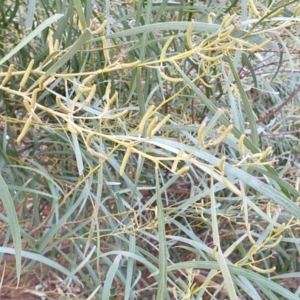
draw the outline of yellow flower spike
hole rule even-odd
[[[135,67],[141,64],[141,61],[139,60],[136,61],[131,63],[121,63],[120,65],[122,69],[134,68]]]
[[[76,134],[77,136],[78,132],[75,128],[74,128],[72,123],[70,122],[72,121],[68,121],[67,124],[67,128],[72,134]]]
[[[204,217],[204,215],[203,210],[201,210],[200,214],[201,218],[205,221],[203,222],[208,222],[208,219]]]
[[[212,254],[212,258],[215,260],[217,260],[217,255],[218,247],[216,246],[214,246]]]
[[[129,159],[129,157],[132,151],[132,146],[128,146],[125,153],[120,169],[119,173],[121,177],[122,176],[123,176],[125,169],[126,166]]]
[[[109,107],[114,104],[114,103],[118,97],[118,92],[116,91],[114,95],[108,100],[109,106]]]
[[[209,14],[207,18],[207,23],[212,24],[213,24],[213,22],[212,18],[215,18],[216,16],[216,14],[212,12],[210,13]]]
[[[33,119],[35,119],[33,120],[39,124],[43,124],[43,123],[39,117],[33,112],[31,114]]]
[[[169,113],[167,116],[165,116],[163,120],[157,124],[155,128],[151,131],[151,136],[155,136],[153,135],[158,131],[167,123],[171,116]]]
[[[295,184],[295,188],[298,192],[300,189],[300,177],[297,177],[296,180]],[[297,203],[300,199],[300,197],[299,197],[296,199]]]
[[[102,24],[100,24],[102,25],[98,27],[100,28],[98,28],[94,31],[92,33],[93,36],[100,34],[101,34],[105,27],[107,23],[107,20],[104,20]]]
[[[223,54],[221,54],[217,56],[212,56],[214,57],[207,56],[203,54],[199,54],[199,55],[203,60],[211,62],[215,62],[223,58]]]
[[[222,181],[225,186],[232,192],[238,196],[241,196],[241,191],[236,188],[231,182],[224,177],[222,177]]]
[[[54,43],[53,48],[54,51],[58,51],[59,49],[60,43],[58,39],[56,39]]]
[[[88,85],[90,81],[94,79],[97,75],[98,74],[92,74],[88,76],[81,82],[86,85],[87,83]]]
[[[54,52],[53,41],[53,32],[54,31],[50,30],[47,38],[48,47],[49,51],[49,55],[50,55]]]
[[[154,211],[155,215],[155,219],[157,219],[157,206],[155,206]],[[157,222],[152,222],[154,223],[153,225],[153,227],[155,223],[156,226]]]
[[[40,91],[40,90],[41,89],[38,88],[34,89],[34,90],[31,97],[31,108],[34,109],[36,104],[37,96]]]
[[[226,156],[223,156],[220,160],[219,164],[219,168],[222,174],[224,174],[224,165],[226,160]]]
[[[235,31],[236,31],[237,28],[234,26],[228,30],[225,31],[220,33],[218,36],[218,38],[219,42],[227,39],[230,38],[231,34]],[[224,48],[228,49],[228,45],[226,42],[226,47]],[[218,50],[221,50],[219,47]]]
[[[110,63],[110,61],[109,52],[107,48],[107,44],[105,36],[102,36],[103,53],[103,54],[106,62]]]
[[[219,51],[223,50],[227,50],[231,48],[234,49],[236,48],[236,41],[234,40],[225,43],[221,45],[217,45],[217,50]],[[216,49],[215,42],[208,45],[204,48],[206,49],[200,49],[203,51],[215,51]],[[223,34],[228,33],[228,31],[224,32],[221,33]],[[248,44],[250,44],[249,42]]]
[[[44,89],[44,86],[46,78],[44,75],[40,77],[39,80],[39,89],[42,90]]]
[[[286,231],[286,224],[284,223],[279,226],[280,227],[274,228],[273,226],[273,232],[278,235],[279,234],[283,232],[285,229]]]
[[[293,17],[297,17],[298,15],[298,13],[300,9],[300,4],[298,4],[294,10]]]
[[[272,18],[276,17],[281,14],[284,9],[284,7],[279,8],[281,9],[276,9],[273,13],[268,16],[268,18]]]
[[[228,14],[226,15],[225,15],[221,23],[219,31],[220,30],[224,29],[233,21],[229,21],[231,20],[231,16]]]
[[[280,235],[276,241],[271,244],[264,245],[264,248],[268,248],[270,249],[274,248],[279,245],[279,244],[281,241],[283,237],[283,235]]]
[[[276,267],[273,267],[269,269],[262,269],[257,267],[253,265],[250,265],[253,270],[254,271],[258,273],[265,274],[269,274],[275,271],[276,269]]]
[[[260,44],[256,45],[252,45],[249,49],[249,51],[256,52],[256,51],[264,49],[272,40],[270,37],[269,39],[267,39],[263,42]]]
[[[253,255],[257,253],[258,249],[257,245],[255,243],[250,249],[248,253],[249,258],[252,262],[253,260],[254,262]]]
[[[111,82],[109,82],[106,87],[105,94],[106,95],[104,95],[107,102],[109,101],[110,97],[109,97],[111,90]]]
[[[239,139],[238,147],[240,155],[243,157],[245,153],[244,146],[244,140],[246,136],[244,135],[246,134],[242,134]]]
[[[32,69],[34,62],[33,58],[28,65],[28,66],[19,85],[21,89],[22,88],[25,86],[25,85],[30,75],[30,73]]]
[[[259,162],[264,159],[271,153],[272,149],[272,147],[270,146],[262,153],[261,154],[261,155],[258,160],[258,162]]]
[[[180,53],[171,57],[172,58],[163,58],[165,57],[161,55],[159,61],[156,61],[162,63],[164,61],[169,61],[173,62],[179,60],[184,59],[188,57],[192,56],[196,54],[200,51],[201,51],[202,47],[203,46],[199,46],[191,50],[187,51],[183,53]],[[151,62],[152,65],[155,62]],[[147,64],[142,64],[145,65]]]
[[[251,10],[254,14],[256,16],[260,17],[259,13],[254,2],[254,0],[248,0],[249,6]]]
[[[251,155],[251,158],[259,158],[262,154],[262,152],[258,153],[256,153]]]
[[[235,126],[231,124],[231,125],[228,126],[221,135],[221,136],[214,141],[213,141],[211,145],[214,146],[215,146],[221,143],[231,132],[234,127]]]
[[[154,128],[156,125],[158,121],[158,117],[156,117],[152,119],[147,129],[146,137],[147,136],[149,138],[153,137],[152,136],[151,133]]]
[[[248,238],[253,245],[257,244],[256,243],[256,242],[253,238],[250,231],[250,224],[246,224],[247,234]]]
[[[205,86],[205,87],[212,88],[212,86],[207,83],[200,77],[199,78],[199,82],[200,80],[201,84]]]
[[[184,152],[182,149],[181,149],[176,156],[175,160],[173,162],[171,169],[172,172],[175,172],[177,168],[178,164],[179,160],[180,162],[180,157],[181,159]]]
[[[108,158],[107,156],[103,155],[102,154],[95,151],[91,148],[88,148],[87,151],[93,155],[95,157],[100,158],[104,160],[107,160]]]
[[[12,75],[13,70],[14,66],[15,65],[11,64],[10,65],[6,74],[3,80],[2,81],[1,85],[4,86],[8,83]]]
[[[192,19],[187,30],[186,34],[187,44],[190,49],[193,49],[192,40],[192,34],[194,27],[194,20]]]
[[[176,172],[175,174],[178,176],[180,176],[188,172],[189,171],[189,167],[188,166],[184,166],[186,167],[183,167]]]
[[[176,83],[182,82],[183,80],[183,78],[176,78],[167,76],[166,74],[161,71],[160,70],[160,74],[163,79],[169,82]]]
[[[30,121],[33,118],[37,123],[41,124],[43,123],[39,117],[34,113],[34,109],[31,107],[27,99],[25,99],[24,98],[23,103],[26,109],[30,115]],[[24,135],[27,133],[25,131],[25,134]],[[23,137],[21,139],[24,137],[23,135]]]
[[[204,137],[204,132],[206,128],[206,123],[204,122],[203,121],[199,128],[197,136],[197,140],[200,144],[200,145],[204,147],[205,146]]]
[[[120,118],[124,116],[128,113],[128,110],[125,110],[121,112],[115,114],[110,117],[111,120],[116,120],[114,119]]]
[[[78,86],[78,91],[82,94],[89,93],[91,91],[91,87],[82,86]]]
[[[71,103],[71,107],[70,109],[72,113],[74,112],[76,105],[82,95],[79,91],[76,96],[74,98]]]
[[[29,100],[24,99],[23,102],[24,105],[27,111],[27,112],[31,113],[32,111],[32,109],[28,101]]]
[[[255,44],[253,44],[245,40],[237,39],[235,39],[237,47],[242,48],[243,48],[243,49],[247,47],[248,48],[250,48],[257,45]]]
[[[89,94],[85,100],[86,103],[89,103],[93,98],[96,92],[96,86],[95,84],[91,87],[90,92]]]
[[[226,19],[224,23],[223,21],[222,24],[223,28],[226,28],[232,24],[234,19],[236,18],[236,14],[232,14],[234,15],[228,16],[230,17]]]
[[[92,133],[89,133],[86,140],[86,144],[87,148],[90,148],[93,136],[95,135],[93,131]]]
[[[60,97],[58,96],[56,96],[56,102],[60,109],[65,112],[68,113],[72,113],[72,111],[64,105],[61,101]]]
[[[107,102],[103,110],[103,112],[107,112],[109,111],[111,106],[115,101],[117,99],[118,93],[119,92],[115,92],[115,93],[110,99],[109,97],[109,93],[107,94],[105,94],[105,99],[106,97]]]
[[[172,42],[173,41],[173,37],[170,37],[167,41],[163,47],[161,51],[160,60],[163,61],[165,57],[166,52],[168,48]]]
[[[29,117],[26,121],[24,126],[20,134],[17,139],[17,144],[21,144],[20,143],[28,131],[31,125],[32,121],[31,122],[31,117]]]
[[[268,217],[271,217],[271,202],[268,202],[267,205],[266,209],[266,213]]]
[[[153,112],[155,108],[155,106],[151,105],[153,106],[150,106],[146,113],[144,115],[140,123],[138,132],[139,132],[140,135],[142,135],[144,130],[145,125],[150,116]]]

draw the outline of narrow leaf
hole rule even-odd
[[[7,217],[9,227],[11,232],[14,244],[16,257],[16,267],[18,283],[19,284],[20,277],[21,273],[21,238],[20,229],[17,216],[13,202],[13,201],[6,183],[3,178],[1,172],[0,174],[0,181],[1,199],[8,218]]]

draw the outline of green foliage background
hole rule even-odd
[[[0,10],[0,63],[1,67],[0,104],[1,135],[0,139],[1,199],[4,207],[1,212],[2,230],[0,253],[16,253],[16,284],[22,276],[21,256],[36,261],[29,266],[33,270],[39,262],[47,265],[61,277],[61,286],[66,286],[70,279],[79,287],[64,294],[71,299],[153,299],[269,299],[299,299],[299,246],[298,227],[300,216],[299,199],[299,33],[299,1],[81,1],[41,1],[31,1],[26,5],[20,1],[1,1]],[[64,255],[67,263],[59,265],[49,253],[53,249]],[[68,256],[62,251],[63,247],[68,247]],[[40,294],[50,293],[45,288]],[[40,216],[42,207],[46,215]]]

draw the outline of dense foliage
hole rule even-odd
[[[1,1],[0,6],[0,78],[0,139],[1,253],[16,253],[15,265],[3,269],[2,295],[12,288],[24,285],[29,293],[42,283],[35,295],[71,299],[218,299],[299,299],[299,227],[300,214],[299,145],[300,85],[299,37],[300,7],[299,2],[255,0],[229,1],[68,1],[64,0],[50,1]],[[2,257],[4,267],[8,259],[7,254]],[[12,277],[10,268],[17,271]],[[37,280],[30,280],[34,273]]]

